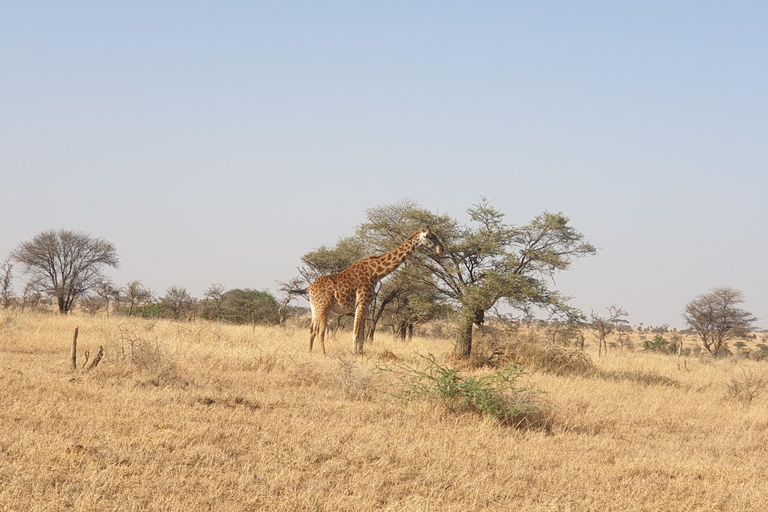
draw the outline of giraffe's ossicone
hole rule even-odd
[[[365,314],[374,297],[375,285],[399,266],[411,254],[420,246],[424,246],[435,251],[440,256],[444,250],[443,246],[430,229],[426,229],[415,233],[393,250],[381,255],[368,257],[357,261],[341,272],[319,278],[312,283],[307,290],[309,296],[312,319],[310,327],[309,351],[312,351],[314,340],[318,336],[324,355],[325,351],[324,339],[328,318],[331,311],[341,315],[355,313],[353,332],[353,340],[356,354],[363,354]]]

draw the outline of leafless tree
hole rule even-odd
[[[593,311],[590,316],[591,321],[589,324],[590,328],[594,330],[598,340],[599,347],[598,356],[602,356],[604,350],[607,355],[607,336],[613,333],[618,326],[629,323],[621,317],[628,317],[628,313],[620,307],[615,305],[608,308],[608,317],[601,317]]]
[[[577,347],[579,346],[579,338],[582,333],[581,332],[580,324],[573,322],[565,322],[555,319],[548,322],[545,333],[553,345],[559,343],[567,347],[572,340]]]
[[[135,313],[136,308],[147,303],[152,302],[154,298],[154,294],[150,289],[143,285],[140,280],[134,280],[125,285],[121,290],[121,293],[127,303],[128,311],[128,315],[131,316]]]
[[[33,281],[26,282],[22,291],[21,302],[21,309],[23,313],[24,309],[28,306],[33,309],[37,308],[37,307],[41,298],[41,294],[37,291],[38,287],[37,283]]]
[[[205,302],[214,304],[213,311],[211,316],[213,320],[217,320],[220,318],[222,297],[226,289],[221,283],[213,283],[204,293]]]
[[[4,310],[10,306],[10,296],[13,290],[12,282],[13,278],[12,270],[13,266],[8,259],[0,266],[0,304]]]
[[[178,320],[181,319],[190,319],[194,310],[195,301],[184,287],[172,286],[166,290],[166,296],[161,297],[160,302],[163,309],[168,312],[171,318]]]
[[[279,324],[284,326],[287,319],[288,307],[289,304],[295,294],[306,296],[305,278],[295,277],[286,282],[277,282],[280,286],[280,290],[284,295],[283,300],[280,304],[279,313]]]
[[[729,340],[746,336],[756,319],[751,313],[737,306],[744,302],[743,292],[727,286],[715,287],[708,293],[700,295],[685,306],[683,316],[690,327],[694,329],[702,341],[705,348],[712,356],[716,357],[721,349]]]
[[[102,277],[97,279],[95,283],[94,282],[93,293],[94,297],[98,299],[108,315],[110,310],[110,305],[113,300],[119,300],[119,291],[111,280],[107,278]]]
[[[91,291],[90,293],[80,298],[78,303],[80,308],[88,314],[93,315],[105,308],[105,304],[102,298],[97,294]]]
[[[94,285],[98,278],[103,277],[101,271],[104,266],[118,267],[119,261],[115,247],[108,241],[85,234],[62,229],[45,231],[35,236],[31,241],[22,243],[11,252],[11,259],[21,264],[25,273],[40,286],[39,291],[56,298],[60,314],[66,314],[71,310],[74,300],[89,291]]]

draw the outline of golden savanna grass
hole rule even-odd
[[[422,354],[434,354],[441,364],[454,365],[449,339],[417,338],[405,344],[380,333],[363,358],[350,355],[352,344],[346,333],[327,341],[328,357],[308,353],[305,328],[241,327],[204,322],[180,323],[139,319],[9,313],[0,319],[0,510],[19,511],[363,510],[426,511],[507,510],[655,510],[768,510],[768,393],[761,393],[768,364],[742,359],[687,358],[684,369],[678,369],[674,356],[614,349],[598,361],[594,342],[587,349],[595,368],[587,372],[549,372],[532,367],[521,383],[544,392],[549,418],[545,429],[515,429],[478,414],[452,412],[429,400],[400,401],[391,395],[394,373],[373,371],[382,364],[423,364]],[[69,356],[74,328],[79,327],[79,357],[103,344],[106,354],[100,364],[88,374],[70,369]],[[748,399],[734,392],[734,384],[757,384]],[[466,373],[482,375],[493,368],[465,368]]]

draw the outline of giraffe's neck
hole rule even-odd
[[[393,250],[379,256],[375,257],[374,267],[374,277],[376,281],[381,280],[392,272],[403,263],[408,256],[413,253],[419,244],[419,239],[420,231],[412,235],[404,242]]]

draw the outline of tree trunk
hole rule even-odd
[[[369,307],[370,319],[365,323],[367,324],[366,333],[366,341],[373,341],[374,336],[377,325],[381,318],[387,305],[395,298],[396,294],[392,293],[389,295],[382,298],[377,297]]]
[[[393,327],[393,334],[395,339],[399,339],[400,341],[405,342],[406,338],[408,322],[404,321],[398,321]]]
[[[371,317],[367,319],[365,323],[364,336],[366,342],[374,342],[374,337],[377,321],[372,314]]]
[[[458,337],[455,349],[456,354],[464,357],[468,357],[471,355],[472,337],[472,330],[473,326],[472,322],[465,322],[460,325]]]
[[[459,320],[459,330],[455,348],[455,353],[460,356],[464,357],[468,357],[471,355],[472,341],[472,336],[474,321],[477,316],[477,312],[474,311],[469,314],[463,312]]]

